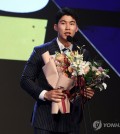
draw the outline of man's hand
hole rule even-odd
[[[58,88],[60,89],[54,89],[46,92],[44,96],[45,99],[51,101],[58,102],[62,101],[60,100],[62,99],[66,96],[65,95],[63,92],[63,88]]]
[[[83,92],[83,96],[88,98],[91,99],[94,95],[94,90],[90,88],[86,88]]]

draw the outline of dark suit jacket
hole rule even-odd
[[[21,79],[21,87],[29,93],[36,101],[33,112],[32,117],[32,125],[35,127],[51,131],[60,132],[68,132],[74,130],[72,129],[77,129],[77,127],[79,127],[81,111],[80,103],[80,99],[79,99],[75,102],[74,103],[74,107],[72,103],[71,106],[71,113],[69,114],[62,114],[52,115],[51,112],[51,102],[49,101],[43,101],[39,99],[39,97],[40,93],[44,90],[51,90],[52,88],[48,83],[46,79],[42,70],[42,67],[45,65],[41,56],[44,52],[49,51],[49,52],[51,55],[55,54],[55,51],[60,51],[57,43],[56,39],[51,40],[53,41],[47,43],[40,46],[35,47],[24,69]],[[89,57],[87,52],[88,51],[84,52],[84,59],[87,60],[88,60]],[[75,46],[73,46],[73,50],[75,50],[78,48]],[[36,85],[36,81],[37,79],[37,83]]]

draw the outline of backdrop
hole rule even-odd
[[[101,92],[97,91],[95,95],[91,101],[85,105],[85,109],[84,114],[85,114],[85,118],[81,124],[80,128],[82,134],[86,132],[84,120],[85,122],[86,120],[86,126],[88,133],[99,134],[111,134],[120,132],[120,107],[119,103],[120,87],[119,83],[120,83],[119,75],[120,69],[118,62],[119,62],[119,54],[120,22],[119,18],[120,14],[119,2],[115,4],[111,3],[110,8],[107,3],[99,2],[95,4],[95,1],[89,3],[89,1],[81,2],[79,0],[73,1],[68,2],[68,0],[64,1],[57,0],[53,1],[49,1],[45,0],[45,2],[39,1],[41,0],[32,3],[32,0],[28,4],[26,0],[17,3],[13,0],[9,3],[5,0],[4,2],[0,2],[0,40],[0,85],[1,89],[0,100],[0,133],[3,134],[27,134],[25,133],[34,134],[30,124],[31,114],[33,110],[33,106],[35,101],[24,91],[20,87],[20,78],[27,59],[28,59],[32,51],[34,46],[40,45],[52,39],[57,36],[56,32],[53,30],[54,20],[55,14],[58,8],[66,6],[73,8],[78,14],[80,19],[79,24],[80,32],[78,32],[76,36],[81,44],[85,44],[85,48],[89,50],[91,54],[93,59],[102,60],[104,68],[108,68],[110,70],[109,74],[111,78],[107,80],[108,85],[107,89]]]

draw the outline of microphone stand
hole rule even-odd
[[[79,91],[79,93],[81,96],[81,103],[80,101],[81,105],[80,103],[82,109],[83,119],[85,129],[85,133],[88,134],[87,129],[87,125],[85,116],[84,105],[84,100],[83,95],[84,93],[85,83],[83,83],[82,79],[83,77],[77,74],[77,81],[78,87],[77,87]]]
[[[86,101],[87,105],[88,116],[90,120],[90,122],[91,134],[92,134],[92,128],[91,117],[90,112],[89,105],[87,101],[88,101],[87,96],[87,92],[86,95],[86,99],[84,103],[84,101],[85,97],[84,99],[84,93],[86,89],[85,81],[83,77],[84,76],[78,75],[78,71],[77,73],[77,87],[75,88],[78,88],[79,96],[77,97],[81,96],[81,106],[83,114],[83,120],[85,128],[85,133],[88,134],[87,128],[86,117],[85,118],[84,104]],[[67,41],[72,42],[70,43],[74,44],[74,39],[70,36],[68,36],[67,39]],[[81,50],[79,46],[76,47],[80,50],[80,55],[82,53],[82,49],[84,46],[84,44],[81,48]]]

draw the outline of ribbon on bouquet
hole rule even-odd
[[[85,80],[83,76],[77,76],[76,84],[75,85],[76,88],[75,93],[74,91],[71,95],[69,92],[66,92],[67,95],[70,101],[72,102],[77,99],[77,97],[81,96],[82,95],[83,96],[84,95],[84,91],[86,87],[86,85]]]
[[[82,94],[82,96],[85,88],[85,80],[83,76],[78,76],[78,85],[80,88],[80,94]]]
[[[63,113],[66,113],[66,108],[65,101],[65,97],[61,100],[62,102]]]
[[[67,98],[71,98],[69,97],[71,96],[69,90],[64,90],[63,93],[65,93],[66,96],[61,100],[62,102],[63,112],[66,113],[67,111],[65,101],[67,95]]]
[[[73,86],[74,80],[69,78],[62,73],[63,72],[58,71],[54,60],[50,55],[48,51],[42,54],[42,56],[43,60],[45,64],[42,69],[43,69],[43,71],[48,82],[53,88],[54,89],[58,89],[59,91],[59,87],[63,87],[65,91],[70,90]],[[52,106],[51,110],[52,114],[57,114],[59,110],[62,113],[70,113],[70,104],[67,94],[65,94],[65,98],[61,99],[61,102],[57,103],[56,102],[52,102]]]

